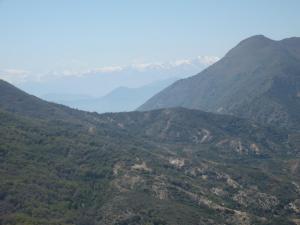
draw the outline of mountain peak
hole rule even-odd
[[[263,35],[255,35],[245,39],[240,42],[225,55],[230,56],[244,54],[247,52],[249,53],[260,49],[270,45],[271,44],[272,44],[277,41],[275,41]]]
[[[259,39],[257,40],[261,39],[259,40],[265,40],[263,39],[268,40],[272,40],[264,35],[260,34],[257,35],[254,35],[247,38],[244,40],[251,39]]]
[[[250,37],[249,37],[241,41],[234,49],[240,47],[245,46],[254,48],[266,46],[273,43],[281,43],[288,44],[292,45],[295,44],[299,45],[300,41],[300,37],[294,37],[286,38],[277,41],[269,38],[263,35],[255,35]]]
[[[251,36],[241,41],[240,44],[251,43],[255,43],[260,42],[260,43],[264,42],[265,43],[269,42],[273,42],[275,41],[263,35],[253,35],[255,36]]]

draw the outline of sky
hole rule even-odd
[[[151,63],[174,62],[200,56],[221,57],[231,48],[244,38],[257,34],[262,34],[272,39],[277,40],[293,36],[300,36],[300,12],[300,0],[294,0],[161,0],[58,0],[0,0],[0,77],[15,76],[14,82],[21,81],[31,76],[38,77],[42,75],[46,77],[55,74],[77,75],[89,71],[120,68],[125,66]]]

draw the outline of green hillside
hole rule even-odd
[[[219,115],[180,108],[128,113],[104,114],[88,113],[45,102],[24,93],[2,81],[0,91],[7,94],[0,95],[0,224],[30,224],[123,225],[146,224],[150,225],[217,224],[293,224],[299,216],[300,207],[299,148],[299,136],[277,128],[260,125],[230,116]],[[25,106],[28,101],[33,107]]]

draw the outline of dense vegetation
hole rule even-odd
[[[180,108],[140,112],[109,114],[88,113],[45,102],[19,91],[5,82],[0,83],[8,89],[1,89],[0,126],[0,224],[46,224],[107,225],[146,224],[150,225],[213,224],[295,224],[299,215],[300,204],[299,151],[299,134],[289,134],[284,130],[263,126],[234,117],[218,115]],[[26,106],[29,102],[34,107]]]

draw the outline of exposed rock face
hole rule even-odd
[[[148,167],[144,161],[140,164],[134,164],[131,168],[135,170],[141,170],[151,172],[152,170],[152,169]]]
[[[183,159],[175,158],[171,158],[170,160],[169,158],[169,162],[172,166],[173,165],[178,168],[180,168],[184,166],[185,164],[185,160]]]
[[[298,214],[300,213],[300,199],[296,199],[295,201],[289,203],[286,208],[287,208]]]
[[[270,210],[277,206],[279,204],[279,200],[274,196],[264,193],[259,192],[257,189],[253,188],[245,190],[243,190],[239,191],[233,198],[235,201],[244,206],[247,207],[259,208],[265,210]]]

